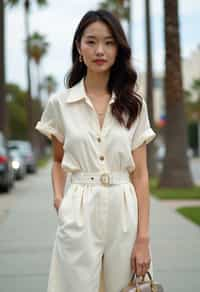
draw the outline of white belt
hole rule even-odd
[[[128,172],[105,172],[101,173],[97,172],[76,172],[71,174],[71,183],[77,183],[96,184],[101,184],[105,186],[116,184],[126,183],[130,182],[130,177]]]

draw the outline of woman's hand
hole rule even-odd
[[[63,198],[61,197],[55,197],[54,200],[54,207],[56,210],[58,216],[58,211],[61,204]]]
[[[149,269],[151,260],[150,253],[149,244],[149,240],[145,238],[139,239],[140,238],[136,239],[132,252],[131,257],[131,268],[134,273],[136,273],[137,276],[144,276]]]

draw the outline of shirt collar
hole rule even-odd
[[[90,102],[90,100],[86,93],[84,83],[84,76],[78,83],[73,86],[74,87],[69,88],[69,93],[66,99],[66,102],[69,103],[77,102],[78,101],[82,100],[86,99],[85,100]],[[113,90],[111,97],[110,101],[109,99],[109,104],[113,103],[115,101],[116,97],[116,96]]]

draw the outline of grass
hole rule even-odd
[[[193,206],[191,207],[180,207],[176,209],[177,211],[185,217],[193,222],[198,225],[200,225],[200,206]]]
[[[152,195],[160,199],[175,199],[173,200],[182,199],[187,200],[196,199],[200,199],[200,186],[195,186],[191,188],[158,188],[158,179],[156,178],[150,178],[150,182],[149,180],[150,186],[150,191]]]
[[[190,199],[200,199],[200,188],[199,186],[195,186],[190,188],[158,188],[158,179],[156,178],[150,178],[150,191],[152,195],[162,200],[163,199],[168,200],[166,199],[175,200],[187,200],[188,198],[188,204]],[[188,207],[179,207],[175,210],[178,212],[189,220],[198,225],[200,225],[200,206],[192,206]]]
[[[39,168],[44,167],[45,167],[49,160],[50,160],[51,156],[49,155],[47,155],[37,161],[37,165]]]

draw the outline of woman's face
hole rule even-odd
[[[83,61],[90,71],[97,73],[109,71],[112,66],[115,62],[117,54],[117,44],[108,26],[104,23],[100,21],[96,21],[88,26],[84,31],[81,40],[80,44],[78,48],[79,54],[81,54]]]

